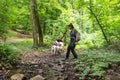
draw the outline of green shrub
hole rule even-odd
[[[0,61],[2,61],[2,63],[5,63],[16,64],[19,60],[20,53],[19,52],[14,46],[9,46],[11,45],[1,43],[0,46],[0,58],[1,56]]]

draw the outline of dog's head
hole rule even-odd
[[[61,39],[57,39],[57,42],[62,42],[62,40]]]

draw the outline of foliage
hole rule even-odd
[[[19,29],[24,31],[25,32],[30,33],[32,28],[31,27],[30,11],[29,6],[30,2],[29,1],[19,0],[14,0],[16,1],[12,2],[10,7],[12,8],[8,10],[12,11],[11,12],[10,15],[11,13],[10,24],[10,28],[14,29],[15,30]],[[12,6],[13,5],[15,6]]]
[[[79,44],[85,47],[99,47],[105,44],[104,38],[102,34],[101,30],[94,16],[89,9],[90,8],[91,8],[93,12],[97,17],[98,20],[102,26],[106,36],[107,36],[107,38],[111,43],[120,39],[119,33],[120,31],[119,27],[120,23],[119,24],[120,17],[119,15],[120,11],[119,9],[120,5],[119,0],[115,0],[111,1],[105,0],[103,4],[103,0],[64,0],[40,0],[42,1],[37,0],[37,5],[38,15],[40,20],[40,24],[42,28],[42,30],[44,34],[44,40],[49,40],[51,43],[62,36],[63,32],[64,32],[68,29],[67,26],[69,23],[73,23],[76,29],[80,32],[82,37],[81,42],[79,42]],[[19,30],[19,29],[25,32],[32,34],[32,28],[30,14],[30,1],[24,0],[13,0],[15,1],[7,0],[2,0],[0,3],[1,3],[0,8],[1,9],[0,16],[0,34],[1,38],[5,40],[7,37],[7,35],[6,34],[9,29]],[[68,40],[70,39],[66,38],[63,40],[68,42]]]
[[[13,46],[11,46],[7,44],[0,43],[0,57],[1,57],[0,61],[2,61],[2,63],[9,63],[13,65],[14,64],[18,63],[20,55],[20,52]]]
[[[120,31],[117,27],[119,24],[117,20],[119,20],[120,18],[119,19],[119,14],[115,14],[118,13],[119,13],[120,9],[119,11],[119,7],[120,3],[119,5],[119,0],[115,0],[111,1],[105,0],[103,4],[103,0],[80,0],[82,1],[79,0],[77,0],[73,3],[75,4],[75,7],[77,10],[81,10],[85,9],[86,11],[85,15],[88,14],[89,14],[89,19],[88,19],[90,23],[91,21],[92,25],[90,25],[91,31],[95,33],[96,31],[100,31],[99,25],[101,25],[101,27],[102,27],[105,34],[108,40],[112,42],[115,40],[119,40],[120,39],[118,34]],[[98,19],[99,23],[97,22]],[[78,1],[79,1],[80,1],[79,3]],[[92,9],[92,13],[91,11]],[[97,17],[97,20],[96,19]]]
[[[91,79],[89,80],[94,79],[98,79],[103,80],[105,79],[105,75],[107,72],[108,70],[109,72],[109,67],[112,63],[112,65],[119,63],[117,62],[120,62],[120,58],[118,53],[117,52],[113,52],[101,49],[97,50],[99,49],[87,49],[89,50],[81,51],[83,52],[79,54],[79,59],[74,63],[79,70],[79,73],[80,79],[87,79],[87,80]]]
[[[19,63],[21,55],[22,54],[26,52],[31,50],[32,48],[32,40],[24,40],[26,41],[19,42],[15,42],[11,43],[11,42],[4,43],[0,43],[0,55],[1,59],[0,60],[1,62],[0,63],[4,66],[10,67],[11,64],[13,66]]]
[[[9,6],[8,2],[9,3],[7,0],[1,0],[0,3],[1,4],[0,7],[1,11],[0,12],[0,38],[3,38],[1,39],[6,40],[6,38],[7,38],[5,34],[7,33],[8,26],[8,22],[7,22],[9,19],[9,15],[7,15],[9,7]],[[5,6],[5,7],[4,8],[4,6]]]

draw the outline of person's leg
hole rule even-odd
[[[70,44],[67,49],[66,58],[67,60],[69,58],[70,52]]]
[[[79,58],[78,57],[75,50],[74,50],[76,46],[77,45],[71,46],[71,49],[70,49],[75,59]]]

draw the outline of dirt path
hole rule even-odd
[[[15,74],[19,73],[24,74],[27,79],[24,80],[31,80],[29,79],[37,75],[40,75],[46,79],[44,80],[90,80],[86,78],[87,79],[79,79],[79,75],[81,73],[79,73],[80,71],[76,68],[74,64],[74,60],[72,59],[71,59],[68,61],[63,61],[63,60],[65,56],[65,54],[58,55],[50,54],[49,52],[45,53],[46,52],[42,53],[41,53],[37,51],[26,52],[21,58],[21,61],[17,66],[12,69],[14,70],[10,70],[2,75],[2,77],[0,74],[0,80],[10,80],[10,77]],[[119,73],[118,75],[119,71],[117,67],[116,69],[113,65],[111,69],[112,70],[114,71],[112,72],[107,72],[107,74],[105,76],[109,79],[105,79],[107,80],[120,80],[119,76],[118,78]],[[104,79],[99,79],[95,78],[95,79],[93,77],[93,80],[104,80]]]
[[[8,42],[13,43],[16,42],[20,42],[25,40],[29,38],[19,38],[17,39],[9,39],[4,42]]]
[[[39,75],[43,76],[45,79],[46,80],[79,80],[78,72],[77,68],[76,70],[73,63],[74,61],[72,59],[68,61],[63,61],[63,60],[65,56],[65,54],[58,55],[50,54],[49,52],[47,53],[40,53],[39,51],[39,53],[36,51],[32,51],[34,52],[26,53],[21,57],[21,62],[15,67],[11,70],[10,70],[6,73],[4,73],[2,77],[0,74],[0,80],[10,80],[10,77],[15,74],[19,73],[24,74],[27,79],[24,80],[30,80],[30,78],[35,77],[33,76]]]
[[[72,60],[68,61],[67,62],[63,61],[64,57],[64,54],[60,55],[46,54],[38,55],[30,54],[28,55],[24,55],[22,59],[21,63],[19,67],[20,67],[21,71],[20,73],[25,74],[25,76],[29,79],[33,76],[40,75],[44,77],[45,79],[46,80],[80,80],[78,79],[79,77],[77,74],[77,69],[75,69],[73,65],[73,61]]]
[[[16,33],[18,36],[18,38],[10,39],[12,38],[7,38],[5,41],[1,40],[0,41],[1,42],[11,42],[9,43],[19,42],[23,41],[27,39],[32,39],[32,35],[19,33],[20,32],[16,32]]]

